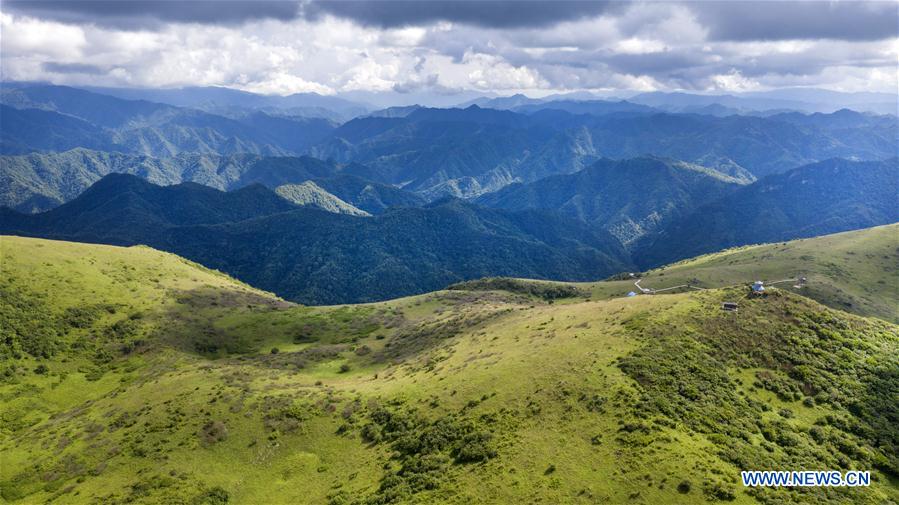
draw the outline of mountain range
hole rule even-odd
[[[4,154],[59,151],[81,147],[160,157],[171,156],[184,152],[228,154],[232,153],[281,154],[299,153],[326,136],[336,125],[327,119],[292,116],[273,116],[257,110],[231,118],[194,109],[140,100],[127,100],[74,88],[45,85],[4,88],[0,96],[4,118],[0,146]],[[70,134],[76,128],[81,131],[79,135]]]
[[[587,92],[574,92],[550,95],[542,98],[531,98],[521,94],[496,97],[482,97],[457,104],[461,108],[476,105],[489,108],[514,110],[569,107],[561,102],[591,102],[590,107],[628,107],[635,109],[641,106],[667,112],[682,113],[697,113],[723,116],[736,114],[765,116],[786,111],[795,111],[805,113],[830,113],[844,108],[880,114],[895,114],[898,105],[896,94],[862,92],[848,93],[812,88],[788,88],[777,90],[731,94],[706,94],[682,92],[656,92],[599,94]]]
[[[471,107],[466,109],[417,109],[402,117],[361,117],[342,125],[309,151],[316,157],[356,162],[367,168],[362,177],[399,186],[432,198],[442,196],[477,197],[516,182],[532,182],[543,177],[576,172],[601,157],[621,159],[650,154],[674,158],[730,173],[747,173],[757,178],[833,157],[868,159],[885,159],[894,155],[899,131],[894,117],[864,115],[846,110],[798,124],[794,115],[763,117],[734,116],[720,117],[693,114],[641,113],[578,114],[549,108],[530,114]],[[851,130],[833,125],[846,122],[846,115],[859,118]]]
[[[2,88],[0,197],[2,232],[126,245],[143,243],[180,254],[302,303],[341,303],[377,300],[422,292],[482,276],[504,275],[581,281],[661,264],[727,247],[810,236],[899,221],[895,203],[899,127],[895,116],[840,110],[830,113],[771,112],[749,115],[663,111],[695,99],[678,95],[664,108],[635,101],[587,100],[575,95],[537,101],[518,96],[449,110],[410,105],[365,113],[339,125],[325,118],[298,116],[303,107],[331,106],[349,112],[354,104],[308,95],[269,99],[231,90],[134,91],[117,95],[60,86],[22,84]],[[729,107],[718,102],[697,105]]]
[[[629,267],[626,253],[610,234],[545,211],[511,212],[481,208],[458,200],[449,200],[418,208],[397,208],[371,218],[330,212],[298,206],[259,184],[227,193],[193,183],[159,187],[132,175],[113,174],[106,176],[73,201],[38,215],[23,215],[6,210],[0,218],[0,232],[124,245],[145,244],[174,252],[302,303],[340,303],[368,301],[437,289],[454,282],[491,275],[502,275],[579,280],[601,278]]]
[[[611,232],[625,245],[663,228],[673,220],[703,204],[716,200],[750,182],[752,176],[748,174],[735,178],[707,168],[678,161],[648,157],[619,161],[603,159],[573,174],[550,176],[528,184],[517,183],[481,197],[476,202],[489,207],[517,210],[533,208],[540,209],[556,209],[567,215]]]
[[[717,200],[701,205],[654,236],[645,237],[648,243],[637,256],[639,264],[654,266],[703,253],[740,245],[781,241],[899,221],[899,158],[878,162],[856,162],[834,159],[798,168],[783,174],[777,174],[740,188]]]
[[[0,149],[7,155],[51,154],[81,148],[168,160],[184,155],[255,155],[284,157],[304,155],[354,166],[342,171],[371,181],[398,187],[432,201],[447,196],[475,198],[514,183],[530,183],[547,176],[575,173],[601,158],[623,159],[649,155],[668,157],[711,168],[732,176],[757,178],[833,157],[874,160],[894,157],[899,131],[895,116],[880,116],[844,110],[828,114],[778,113],[766,117],[671,113],[642,105],[614,102],[560,100],[543,103],[537,108],[516,111],[481,108],[475,105],[462,109],[405,108],[362,116],[338,125],[327,120],[254,109],[226,116],[195,109],[139,100],[128,100],[72,88],[56,86],[21,86],[2,90],[3,121],[0,127]],[[46,208],[47,199],[65,201],[59,188],[50,182],[42,193],[1,198],[14,207],[34,197]],[[0,159],[5,172],[17,171],[22,160]],[[41,172],[33,185],[42,186],[54,174]]]
[[[312,179],[302,184],[279,185],[273,190],[256,183],[227,193],[194,183],[160,187],[133,175],[109,174],[74,200],[44,213],[31,215],[3,210],[0,232],[60,239],[125,245],[145,244],[176,253],[293,300],[308,303],[342,303],[377,300],[436,289],[454,282],[492,275],[587,281],[640,267],[649,267],[726,247],[809,236],[899,221],[895,200],[899,159],[877,162],[826,161],[767,177],[750,184],[702,167],[656,158],[640,158],[621,162],[603,160],[577,174],[551,177],[538,183],[513,186],[478,203],[499,207],[492,209],[454,198],[427,204],[407,198],[385,208],[384,198],[408,194],[385,191],[378,197],[376,186],[352,176]]]

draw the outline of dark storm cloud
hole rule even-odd
[[[350,19],[365,25],[388,28],[442,21],[448,21],[494,28],[540,27],[596,15],[625,6],[623,2],[558,0],[552,1],[518,0],[361,0],[315,1],[304,7],[305,16],[314,18],[324,13]]]
[[[174,1],[168,0],[7,0],[3,2],[3,10],[59,21],[74,23],[94,23],[99,25],[127,29],[150,28],[171,22],[234,25],[253,20],[268,19],[290,20],[298,16],[299,4],[291,1],[273,0],[233,0],[229,1],[189,0]]]
[[[654,75],[675,73],[679,70],[706,65],[708,56],[694,51],[684,51],[680,52],[669,51],[663,52],[640,54],[616,54],[608,55],[603,58],[606,64],[616,71],[633,75]]]
[[[215,24],[233,24],[262,19],[290,20],[300,16],[313,20],[329,15],[349,19],[364,25],[385,28],[425,23],[443,20],[488,27],[506,28],[547,26],[558,22],[592,16],[625,5],[619,2],[598,1],[472,0],[390,0],[354,1],[229,0],[223,1],[199,0],[174,1],[170,0],[8,0],[3,3],[5,10],[64,22],[91,23],[128,29],[153,27],[168,22]]]
[[[44,71],[53,73],[70,74],[78,74],[101,75],[106,73],[106,69],[94,65],[82,63],[70,63],[46,62],[41,65]]]
[[[488,28],[538,28],[602,14],[616,15],[628,10],[635,2],[562,0],[548,1],[526,0],[227,0],[4,0],[3,10],[71,23],[92,23],[126,29],[151,28],[172,22],[233,25],[260,19],[290,20],[301,16],[312,21],[329,14],[368,26],[387,28],[446,21]],[[710,39],[738,41],[800,39],[876,40],[899,36],[899,2],[774,0],[689,0],[682,3],[693,11],[702,25],[708,29]]]
[[[867,2],[845,1],[835,2],[813,1],[738,1],[725,1],[692,2],[687,4],[695,12],[700,23],[708,28],[710,40],[750,41],[755,40],[830,39],[861,41],[877,40],[899,36],[899,2]]]

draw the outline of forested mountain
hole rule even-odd
[[[791,116],[769,118],[742,116],[715,117],[710,115],[619,112],[603,114],[577,114],[548,108],[529,114],[472,107],[465,109],[417,109],[404,116],[358,118],[343,125],[309,151],[316,157],[358,162],[366,167],[364,178],[397,185],[433,199],[445,195],[475,197],[517,182],[532,182],[543,177],[576,172],[601,157],[623,159],[648,154],[669,157],[714,168],[732,175],[743,173],[761,177],[832,157],[883,159],[893,156],[899,133],[895,117],[866,115],[843,111],[800,122]],[[844,128],[848,115],[852,115],[853,128]]]
[[[896,118],[842,110],[829,114],[778,113],[766,117],[663,113],[631,102],[557,100],[548,102],[508,99],[509,111],[472,106],[462,109],[406,107],[356,118],[337,127],[327,120],[270,115],[260,102],[226,116],[167,104],[119,98],[60,86],[22,86],[3,90],[2,150],[27,154],[0,157],[0,205],[24,213],[57,209],[31,218],[4,210],[5,231],[120,244],[147,243],[178,252],[295,299],[310,302],[365,301],[419,292],[477,276],[509,275],[564,279],[593,279],[633,265],[650,266],[733,245],[809,236],[896,221],[896,160],[861,162],[838,160],[794,168],[834,156],[878,161],[894,157],[899,134]],[[127,173],[154,184],[179,185],[167,191],[131,178],[113,178],[75,198],[104,175]],[[466,197],[495,211],[442,198]],[[333,293],[324,288],[324,278],[336,279]]]
[[[737,94],[695,94],[680,92],[647,92],[628,98],[633,102],[647,105],[671,112],[696,112],[711,107],[721,107],[729,109],[736,113],[761,113],[773,111],[796,111],[802,113],[831,113],[843,108],[850,108],[857,111],[870,112],[881,114],[895,114],[897,109],[897,96],[886,93],[842,93],[829,90],[809,88],[796,88],[759,92],[749,92]]]
[[[263,95],[222,87],[189,87],[173,89],[105,88],[101,87],[93,88],[88,87],[90,91],[129,100],[144,100],[182,107],[187,107],[224,115],[237,114],[245,114],[250,111],[262,111],[277,115],[299,116],[313,118],[322,118],[342,122],[367,112],[368,107],[360,103],[332,96],[325,96],[314,93],[298,93],[286,96]]]
[[[231,192],[223,192],[197,183],[185,183],[168,186],[157,186],[133,175],[111,174],[104,177],[71,202],[44,213],[33,215],[21,215],[4,209],[2,219],[4,229],[13,229],[21,226],[23,230],[46,230],[56,236],[66,236],[90,242],[102,242],[120,244],[149,243],[152,236],[171,226],[226,223],[293,210],[297,206],[260,185],[253,185]]]
[[[625,159],[648,154],[674,158],[714,169],[739,178],[757,178],[833,157],[876,160],[894,156],[899,133],[895,116],[875,116],[844,110],[829,114],[777,114],[767,117],[659,113],[650,107],[624,102],[560,100],[520,106],[517,111],[480,108],[474,105],[464,109],[439,109],[412,107],[356,118],[338,127],[327,120],[274,115],[252,108],[226,116],[142,100],[127,100],[60,86],[21,86],[3,91],[3,102],[21,108],[4,108],[0,144],[6,154],[49,153],[81,148],[160,158],[174,158],[186,155],[295,156],[304,154],[348,166],[340,172],[412,192],[429,201],[448,196],[475,198],[514,183],[529,183],[549,176],[575,173],[601,158]],[[19,209],[39,209],[53,200],[65,201],[66,190],[51,182],[61,176],[40,172],[48,188],[3,199]],[[302,183],[292,174],[282,177],[270,171],[267,186]],[[42,186],[31,176],[17,176],[19,186]],[[213,181],[214,187],[231,187]],[[334,176],[335,172],[315,176]]]
[[[103,176],[112,173],[125,173],[135,175],[155,184],[168,185],[183,182],[194,182],[222,190],[230,190],[256,183],[262,184],[272,189],[285,184],[298,184],[311,180],[339,198],[370,213],[379,213],[393,206],[416,206],[425,203],[422,197],[395,187],[366,180],[345,172],[365,172],[355,165],[346,166],[306,156],[290,157],[268,157],[249,154],[227,155],[182,153],[173,157],[163,158],[90,150],[77,148],[65,152],[44,154],[38,153],[16,156],[0,156],[0,205],[28,213],[48,210],[74,198]]]
[[[524,113],[532,113],[543,110],[557,110],[575,114],[605,115],[615,113],[648,114],[658,113],[663,111],[648,106],[623,100],[619,101],[597,100],[555,100],[521,105],[510,108],[514,111]]]
[[[693,211],[697,207],[726,195],[749,181],[734,178],[706,168],[673,160],[651,157],[642,157],[620,161],[604,159],[576,173],[549,177],[527,184],[514,184],[480,198],[476,201],[485,206],[512,210],[533,209],[556,209],[564,214],[607,230],[626,244],[662,229],[671,221]]]
[[[15,112],[4,109],[4,119],[0,136],[4,154],[59,151],[81,147],[160,157],[171,156],[184,152],[217,154],[253,153],[271,155],[296,154],[325,137],[335,126],[331,121],[317,118],[271,116],[259,111],[227,117],[198,110],[139,100],[126,100],[69,87],[42,85],[14,87],[4,90],[0,97],[5,105],[18,108]],[[70,134],[75,125],[84,132],[80,135]],[[74,117],[90,125],[73,122]]]
[[[374,300],[437,289],[456,281],[492,275],[581,280],[600,278],[630,267],[626,252],[612,235],[546,211],[508,212],[484,209],[453,199],[422,208],[395,209],[375,217],[358,217],[304,208],[290,210],[294,206],[258,184],[228,194],[192,183],[160,188],[131,175],[109,175],[73,201],[40,215],[22,215],[5,209],[0,220],[0,232],[116,244],[146,244],[177,253],[294,300],[309,303],[342,303]]]
[[[76,117],[64,115],[52,111],[36,109],[17,109],[0,104],[0,154],[17,154],[33,152],[46,152],[63,151],[79,147],[90,149],[115,151],[123,149],[104,129]]]
[[[52,111],[82,119],[99,127],[116,128],[154,117],[177,113],[179,109],[168,105],[141,100],[124,100],[107,95],[94,93],[80,89],[64,86],[45,85],[15,86],[5,85],[0,95],[3,104],[21,109],[38,109]]]
[[[798,168],[783,174],[769,176],[699,208],[671,224],[655,236],[647,236],[635,256],[641,266],[653,266],[711,251],[746,244],[781,241],[867,227],[899,221],[899,176],[899,158],[887,160],[863,162],[834,159]]]
[[[500,275],[589,280],[629,268],[631,255],[639,266],[648,267],[731,246],[799,238],[899,221],[896,203],[898,159],[879,162],[830,160],[768,177],[747,185],[709,169],[655,157],[623,161],[604,160],[574,175],[553,177],[528,185],[516,185],[482,199],[481,203],[515,211],[488,210],[453,199],[424,207],[407,194],[348,176],[316,178],[301,186],[289,185],[278,190],[290,199],[329,210],[298,209],[269,189],[254,184],[228,194],[193,183],[160,188],[131,175],[107,176],[75,200],[46,213],[28,216],[5,210],[2,232],[119,244],[144,243],[175,252],[291,298],[305,302],[330,303],[372,300],[419,292],[463,279]]]
[[[361,216],[368,216],[370,214],[346,202],[322,188],[313,181],[308,181],[298,184],[286,184],[275,188],[275,193],[287,200],[297,205],[312,207],[334,213]]]
[[[0,204],[24,212],[42,211],[71,200],[100,178],[111,173],[124,173],[136,175],[152,183],[166,185],[184,182],[194,182],[222,190],[234,189],[258,182],[272,188],[285,184],[300,183],[310,179],[335,176],[341,169],[336,164],[309,157],[267,157],[249,154],[230,155],[182,153],[168,159],[76,148],[67,152],[0,157]]]
[[[371,214],[379,214],[392,207],[414,207],[421,206],[426,203],[425,199],[414,193],[408,192],[389,185],[372,182],[359,177],[347,174],[342,174],[331,177],[312,179],[317,185],[343,200]]]

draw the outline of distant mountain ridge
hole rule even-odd
[[[236,189],[254,183],[262,184],[272,189],[285,184],[297,184],[312,180],[339,198],[370,213],[380,213],[392,206],[413,206],[425,203],[423,198],[397,188],[363,179],[344,172],[362,170],[357,167],[340,165],[305,156],[295,157],[269,157],[249,154],[231,155],[184,153],[168,158],[155,158],[147,156],[98,151],[77,148],[66,152],[46,154],[35,153],[18,156],[0,156],[0,206],[6,206],[21,212],[30,213],[48,210],[73,199],[92,184],[109,173],[124,173],[136,175],[156,184],[167,185],[185,182],[194,182],[222,190]]]
[[[892,223],[899,221],[899,157],[883,161],[855,161],[832,159],[798,168],[783,174],[773,175],[741,188],[722,198],[699,207],[679,219],[655,236],[647,236],[634,257],[642,267],[661,265],[676,260],[739,245],[790,240]]]
[[[3,106],[4,120],[0,137],[3,154],[22,154],[32,152],[62,151],[82,147],[161,157],[177,155],[182,152],[226,154],[245,153],[272,155],[298,154],[327,135],[336,126],[329,120],[313,118],[273,116],[260,111],[228,117],[199,110],[140,100],[128,100],[63,86],[37,85],[4,89],[0,96]],[[72,135],[66,127],[75,117],[91,126],[81,125],[82,135]],[[28,135],[28,131],[43,132],[43,135]]]
[[[0,206],[7,206],[23,212],[43,211],[73,199],[92,184],[109,173],[124,173],[137,175],[153,183],[167,185],[190,181],[219,189],[234,189],[254,183],[261,183],[273,188],[285,183],[297,183],[314,178],[334,176],[338,170],[337,165],[306,157],[267,157],[251,154],[228,155],[189,153],[182,153],[173,157],[161,158],[76,148],[66,152],[45,154],[35,153],[18,156],[0,156]]]
[[[514,183],[530,183],[546,177],[574,173],[602,158],[625,159],[646,155],[668,157],[700,165],[737,177],[758,178],[829,158],[872,160],[891,158],[899,141],[899,127],[895,116],[877,116],[844,110],[829,114],[771,114],[766,117],[663,113],[648,106],[622,101],[580,101],[565,97],[545,103],[516,105],[516,110],[501,110],[471,106],[465,109],[399,108],[354,119],[338,126],[326,120],[275,114],[263,108],[229,112],[227,116],[154,102],[127,100],[62,86],[25,86],[3,90],[2,101],[20,108],[4,106],[0,137],[0,149],[7,154],[51,153],[80,148],[162,158],[196,155],[290,157],[308,155],[347,167],[341,172],[417,194],[428,201],[448,196],[474,199]],[[4,199],[17,208],[40,210],[65,192],[51,181],[61,177],[32,170],[19,186],[49,185],[47,189]],[[265,182],[269,187],[304,182],[291,175],[278,182]],[[329,177],[335,173],[321,173],[314,177]],[[269,171],[267,177],[277,178],[277,173]]]
[[[614,236],[546,211],[506,212],[481,208],[458,200],[448,200],[423,208],[395,209],[375,217],[361,217],[297,207],[259,184],[228,193],[191,183],[161,188],[132,175],[107,175],[74,200],[46,213],[28,216],[0,208],[0,233],[40,236],[123,245],[144,244],[175,252],[302,303],[340,303],[370,301],[441,288],[453,282],[491,275],[502,275],[583,280],[605,276],[630,267],[628,256]]]
[[[309,180],[304,203],[322,206],[330,211],[298,207],[259,183],[226,193],[191,182],[163,188],[131,175],[109,174],[76,199],[46,213],[30,215],[0,209],[0,233],[126,245],[142,243],[177,253],[303,303],[339,303],[369,301],[436,289],[460,280],[496,275],[564,280],[594,280],[616,272],[650,267],[732,246],[805,237],[896,222],[899,218],[896,201],[899,160],[860,162],[836,159],[802,167],[748,184],[705,168],[655,157],[624,161],[604,160],[578,174],[551,177],[533,184],[512,186],[481,202],[514,210],[488,209],[450,197],[428,204],[417,200],[402,204],[408,194],[345,174]],[[338,201],[374,215],[370,217],[345,214]]]
[[[481,97],[461,103],[456,107],[463,108],[473,105],[489,108],[524,111],[530,111],[548,108],[566,109],[579,102],[585,110],[601,110],[615,104],[629,104],[635,109],[641,106],[661,111],[679,113],[698,113],[723,116],[736,114],[751,115],[767,115],[773,112],[792,111],[804,113],[830,113],[846,107],[856,111],[896,115],[899,100],[895,94],[864,92],[848,93],[822,89],[806,88],[788,88],[779,90],[725,94],[705,94],[681,92],[668,92],[620,93],[602,96],[588,92],[560,94],[539,98],[532,98],[522,94],[494,97]]]
[[[371,180],[396,185],[431,199],[447,195],[472,199],[516,182],[529,183],[547,176],[574,173],[601,158],[625,159],[650,154],[700,164],[734,176],[746,172],[758,178],[829,158],[884,159],[894,156],[899,136],[899,126],[893,116],[874,116],[845,111],[802,119],[789,115],[766,117],[734,116],[721,117],[693,114],[616,112],[599,115],[544,108],[527,115],[507,110],[482,109],[474,105],[465,109],[417,109],[403,116],[356,118],[333,131],[328,138],[310,149],[310,153],[318,158],[360,163],[368,171],[356,174]]]
[[[609,231],[625,244],[629,244],[648,234],[664,228],[667,223],[705,203],[718,199],[750,181],[725,175],[710,169],[673,160],[650,157],[643,157],[620,161],[603,159],[576,173],[548,177],[529,184],[514,184],[480,198],[476,202],[489,207],[516,210],[532,208],[558,210],[564,214]]]
[[[367,112],[370,108],[362,103],[333,96],[327,96],[314,93],[298,93],[285,96],[259,94],[223,87],[190,87],[171,89],[154,89],[87,87],[88,91],[130,100],[144,100],[182,107],[188,107],[225,115],[246,111],[259,111],[272,113],[276,115],[295,115],[314,118],[322,118],[342,122]]]

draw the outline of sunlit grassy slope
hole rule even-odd
[[[697,287],[714,288],[750,283],[756,280],[770,281],[806,277],[808,282],[802,289],[794,289],[794,282],[777,284],[779,288],[799,293],[831,307],[866,316],[874,316],[899,323],[899,223],[873,228],[787,242],[740,247],[683,261],[644,273],[641,287],[657,289],[691,283]],[[639,291],[631,279],[619,281],[569,284],[589,292],[594,299],[624,296],[630,291]]]
[[[744,296],[744,286],[668,295],[605,299],[617,289],[598,282],[589,301],[580,296],[550,303],[539,296],[501,291],[445,291],[370,305],[321,307],[295,306],[176,257],[143,247],[121,248],[2,236],[0,290],[0,496],[8,503],[699,503],[888,503],[899,500],[899,411],[899,329],[890,323],[833,310],[785,290],[773,290],[766,298],[744,299],[738,313],[720,311],[720,302]],[[875,483],[869,488],[746,491],[738,483],[740,469],[871,469]],[[745,280],[727,255],[741,258],[743,271],[765,279],[781,271],[751,270],[748,256],[766,250],[749,248],[696,260],[692,276],[734,285]],[[854,246],[812,251],[850,273],[859,269],[852,256],[883,255],[879,229],[859,234]],[[854,280],[822,273],[835,289],[862,294]],[[646,280],[671,281],[693,262],[650,273]],[[714,274],[700,266],[723,260],[728,273]],[[885,282],[896,284],[895,264],[881,270]],[[791,255],[806,245],[811,240],[785,246]]]

